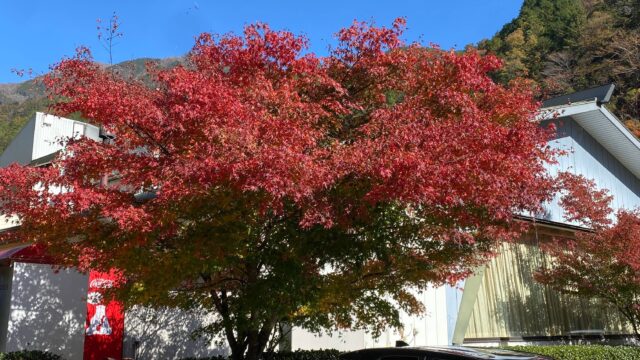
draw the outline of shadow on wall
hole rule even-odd
[[[601,330],[609,334],[622,334],[630,332],[619,313],[610,306],[605,305],[601,301],[563,294],[536,282],[533,273],[545,263],[545,258],[535,244],[521,244],[508,245],[508,250],[502,252],[499,258],[493,260],[485,276],[485,283],[495,302],[492,307],[490,298],[485,302],[489,307],[488,311],[494,312],[496,317],[496,328],[489,332],[501,337],[566,336],[572,331]]]
[[[7,338],[6,351],[15,351],[25,349],[47,351],[58,354],[69,360],[81,360],[83,355],[84,330],[86,311],[87,276],[76,271],[67,269],[58,271],[54,271],[50,265],[21,263],[17,262],[13,264],[13,273],[11,295],[11,302],[7,330]]]
[[[210,341],[204,338],[193,339],[191,336],[192,332],[207,324],[211,318],[211,314],[195,311],[188,311],[172,308],[164,308],[152,309],[139,306],[127,310],[125,317],[125,332],[124,357],[142,360],[151,359],[177,359],[189,357],[209,357],[219,355],[227,356],[229,352],[227,347],[218,345],[219,341]]]

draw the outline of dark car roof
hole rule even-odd
[[[345,360],[374,360],[380,357],[389,356],[422,356],[447,355],[464,359],[510,360],[521,360],[550,359],[550,358],[534,354],[497,349],[480,348],[476,348],[456,346],[450,346],[446,347],[407,347],[377,348],[365,349],[343,354],[341,358]]]

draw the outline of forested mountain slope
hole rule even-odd
[[[482,41],[477,45],[481,49],[498,55],[505,60],[505,68],[496,76],[503,82],[517,76],[524,76],[535,80],[542,88],[547,97],[613,82],[617,87],[612,103],[608,105],[636,134],[640,134],[640,0],[525,0],[518,17],[506,25],[491,39]]]

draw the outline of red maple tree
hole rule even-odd
[[[552,183],[543,166],[554,157],[546,143],[551,133],[531,120],[538,107],[529,84],[518,80],[507,87],[495,83],[488,74],[500,67],[499,59],[472,51],[458,53],[401,41],[405,21],[399,18],[389,29],[358,22],[337,33],[338,45],[326,58],[306,52],[307,39],[285,31],[275,31],[262,23],[246,27],[243,36],[202,34],[184,64],[165,71],[149,65],[151,84],[107,72],[94,62],[86,49],[56,65],[45,80],[59,114],[77,113],[115,135],[113,142],[69,139],[66,148],[47,169],[15,166],[0,170],[0,213],[20,216],[22,227],[10,236],[45,245],[62,265],[105,270],[118,268],[126,280],[118,294],[129,304],[197,306],[216,314],[216,320],[201,331],[225,336],[235,359],[254,359],[267,347],[280,321],[314,330],[330,327],[368,327],[375,331],[399,323],[398,308],[414,313],[423,310],[407,287],[425,288],[429,284],[455,283],[493,253],[496,244],[516,238],[514,213],[537,210],[551,192]],[[99,185],[105,174],[111,178],[109,184]]]
[[[552,242],[543,245],[543,249],[550,257],[547,265],[536,273],[537,280],[562,292],[585,297],[602,299],[615,307],[629,322],[632,327],[636,337],[640,339],[640,212],[636,210],[619,210],[614,213],[611,204],[613,198],[607,190],[597,189],[595,182],[584,177],[562,172],[559,177],[560,185],[566,192],[560,200],[568,220],[580,223],[588,227],[588,231],[576,233],[575,238],[557,238]]]

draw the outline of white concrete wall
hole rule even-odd
[[[371,347],[371,343],[370,336],[363,331],[349,331],[335,332],[331,334],[315,334],[299,328],[293,328],[291,332],[291,350],[308,350],[331,349],[336,349],[342,351],[348,351]]]
[[[71,270],[54,271],[50,265],[21,263],[14,263],[11,293],[11,302],[8,321],[6,351],[13,351],[28,349],[34,349],[48,351],[62,355],[66,360],[81,360],[83,355],[84,333],[86,314],[86,298],[88,282],[88,276]]]
[[[14,216],[10,217],[0,215],[0,231],[17,226],[19,223],[18,218]]]
[[[201,358],[219,355],[228,355],[229,353],[224,341],[217,341],[203,338],[193,339],[190,334],[204,325],[211,319],[210,315],[195,311],[189,312],[173,308],[152,309],[136,306],[126,312],[125,317],[125,323],[124,358],[134,358],[134,351],[138,360],[165,359],[177,359],[189,357]],[[137,347],[137,351],[133,350]]]
[[[461,291],[449,286],[434,287],[430,287],[424,291],[414,293],[417,299],[422,302],[425,308],[425,313],[419,316],[411,316],[401,312],[401,320],[403,324],[403,328],[399,330],[390,329],[386,332],[378,339],[373,339],[373,346],[378,347],[382,347],[395,346],[396,340],[401,340],[413,346],[450,345],[452,332],[457,316],[459,302],[457,297],[451,295],[459,293],[461,299]]]
[[[443,286],[439,287],[430,287],[423,291],[413,291],[415,297],[425,305],[425,311],[421,316],[410,315],[401,312],[401,321],[404,327],[398,330],[390,329],[382,333],[380,337],[376,338],[364,331],[352,331],[336,332],[330,335],[323,334],[319,335],[295,327],[292,332],[292,350],[335,349],[346,351],[375,347],[394,347],[397,340],[401,340],[413,346],[419,346],[450,345],[451,343],[459,306],[462,296],[461,282],[460,287]]]

